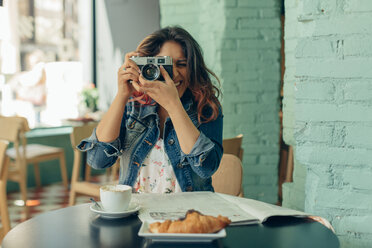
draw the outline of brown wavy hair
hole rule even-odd
[[[218,98],[222,92],[212,83],[210,75],[216,79],[220,86],[220,82],[218,78],[205,64],[201,48],[195,39],[184,29],[178,26],[169,26],[156,31],[148,36],[141,42],[137,48],[137,52],[142,56],[154,56],[159,53],[164,43],[168,41],[174,41],[180,44],[187,61],[187,74],[189,85],[188,87],[191,91],[194,98],[197,103],[197,107],[198,119],[200,123],[208,122],[214,120],[218,117],[219,113],[222,108]],[[208,106],[210,109],[208,112]]]

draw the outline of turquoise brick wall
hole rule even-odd
[[[278,0],[176,0],[160,0],[161,18],[161,26],[173,25],[178,24],[187,29],[198,41],[203,49],[207,64],[221,79],[223,94],[222,102],[224,111],[224,138],[232,137],[240,133],[244,135],[243,141],[244,155],[243,162],[244,172],[243,183],[245,196],[271,203],[276,203],[278,188],[279,130],[280,126],[278,114],[279,108],[280,64],[280,45],[281,27],[279,15],[280,6]]]
[[[372,1],[362,0],[305,0],[301,1],[286,0],[286,7],[294,7],[286,12],[286,17],[295,22],[297,39],[290,43],[293,61],[292,66],[294,82],[290,87],[294,86],[293,94],[289,98],[293,105],[285,113],[292,122],[292,130],[287,129],[288,134],[293,134],[288,141],[293,142],[296,147],[295,159],[306,168],[305,197],[305,211],[325,217],[332,223],[343,247],[372,247],[372,186],[371,181],[372,169],[372,33],[370,28],[372,21]],[[290,193],[295,193],[294,188]]]

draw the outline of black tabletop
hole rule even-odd
[[[138,232],[141,225],[141,222],[136,215],[120,219],[109,220],[103,219],[89,209],[90,204],[83,204],[44,213],[33,218],[14,227],[5,237],[2,244],[2,248],[12,248],[27,247],[31,248],[56,247],[142,247],[243,247],[277,247],[283,248],[300,247],[304,248],[308,247],[327,248],[339,247],[339,242],[335,234],[330,230],[319,223],[300,218],[288,217],[273,217],[263,224],[250,225],[246,226],[226,227],[227,236],[222,239],[216,240],[211,243],[199,244],[153,243],[149,240],[139,237]]]

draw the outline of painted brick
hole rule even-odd
[[[244,180],[243,185],[254,185],[259,184],[259,177],[255,176],[251,176],[247,175],[248,176],[245,176],[243,180]]]
[[[236,7],[237,5],[237,0],[226,0],[224,1],[225,7]]]
[[[226,9],[225,11],[225,15],[227,18],[231,18],[231,17],[235,18],[242,17],[258,17],[259,13],[260,12],[256,9],[246,8],[232,8],[230,9]]]
[[[372,35],[353,35],[352,37],[348,37],[344,39],[343,46],[343,54],[346,56],[370,57],[372,56],[372,44],[371,46]]]
[[[315,24],[312,30],[308,30],[309,35],[311,31],[312,36],[319,36],[336,34],[339,35],[346,35],[358,33],[371,34],[372,32],[370,28],[370,13],[365,14],[361,13],[356,14],[358,15],[349,15],[335,16],[329,19],[318,19]],[[307,24],[302,24],[305,25]]]
[[[372,58],[362,58],[360,59],[334,60],[328,59],[321,60],[307,59],[301,59],[297,60],[297,65],[296,70],[297,76],[327,77],[344,78],[350,78],[352,77],[357,78],[361,77],[372,78],[372,71],[370,69],[372,62]]]
[[[296,52],[296,57],[299,58],[316,58],[331,57],[335,57],[336,55],[336,50],[332,44],[332,40],[331,42],[328,37],[326,38],[316,38],[310,39],[306,38],[298,39],[297,43]]]
[[[267,19],[254,19],[244,18],[240,18],[238,22],[238,27],[242,29],[249,28],[276,28],[276,30],[281,28],[281,23],[280,19],[271,19],[273,18]]]
[[[312,102],[308,103],[298,102],[295,108],[295,115],[298,121],[304,121],[372,121],[372,108],[369,106],[354,104],[345,104],[338,106],[335,104],[322,103],[316,102]]]
[[[344,190],[340,190],[321,188],[315,198],[317,204],[323,207],[328,208],[341,208],[339,207],[348,208],[358,209],[360,210],[372,205],[372,197],[369,197],[369,194],[354,191],[346,192]],[[367,228],[366,232],[370,232]]]
[[[369,0],[345,0],[344,2],[343,11],[344,9],[345,13],[362,12],[372,12],[372,8],[371,1]]]
[[[265,41],[267,40],[248,39],[239,39],[238,38],[237,43],[238,48],[243,49],[257,49],[264,48],[275,49],[280,49],[281,44],[276,41],[278,40]]]
[[[271,85],[278,82],[269,83],[271,82],[269,80],[262,83],[256,81],[252,82],[252,81],[247,82],[246,80],[243,80],[244,84],[239,85],[239,91],[244,94],[244,93],[249,92],[259,92],[267,90],[272,90],[273,86]]]
[[[364,148],[372,149],[372,126],[370,125],[361,124],[357,125],[354,124],[346,127],[345,130],[346,135],[345,136],[345,145],[349,147]]]
[[[238,6],[243,7],[273,7],[278,6],[278,2],[274,0],[262,0],[258,1],[242,0],[238,0]]]
[[[348,235],[338,235],[338,237],[340,241],[341,247],[363,248],[369,248],[372,242],[372,235],[368,234],[365,234],[361,235],[357,233],[353,232],[349,232]]]
[[[372,154],[370,150],[364,149],[359,149],[343,148],[323,146],[318,145],[314,146],[306,146],[302,145],[296,147],[297,151],[297,158],[301,163],[306,164],[323,164],[325,165],[334,164],[352,166],[358,166],[368,164],[372,161]]]
[[[335,96],[335,90],[336,90],[333,84],[334,83],[326,82],[321,82],[317,81],[313,82],[312,81],[306,82],[308,81],[302,82],[301,81],[296,84],[295,88],[297,89],[296,95],[296,99],[307,99],[318,100],[329,101],[333,101]]]
[[[295,127],[294,135],[296,139],[297,140],[303,142],[308,142],[327,143],[331,143],[331,141],[334,129],[334,125],[330,124],[326,125],[326,126],[321,124],[315,125],[309,125],[308,123],[304,122],[296,122]]]
[[[262,18],[272,18],[276,17],[279,18],[279,13],[278,8],[263,8],[259,10],[259,17]]]
[[[285,207],[301,211],[304,211],[305,194],[304,189],[304,187],[301,191],[294,182],[290,183],[286,183],[282,184],[283,198],[282,206]]]
[[[344,100],[359,101],[372,101],[372,81],[368,80],[362,81],[352,82],[348,80],[348,83],[347,81],[344,88],[343,89]]]
[[[261,155],[259,158],[259,163],[262,164],[268,164],[275,165],[277,162],[279,158],[279,154],[274,154],[276,155]]]
[[[277,40],[281,35],[281,30],[279,29],[269,29],[265,28],[267,29],[261,29],[259,30],[260,36],[261,34],[264,38],[264,40]]]
[[[264,192],[258,195],[257,200],[270,203],[272,204],[276,204],[277,203],[278,195],[275,193],[271,191],[267,191],[265,192]]]
[[[372,190],[372,185],[371,181],[372,175],[372,170],[370,169],[364,170],[364,173],[360,173],[361,168],[357,167],[357,168],[346,168],[343,174],[344,175],[343,182],[348,185],[354,190]]]

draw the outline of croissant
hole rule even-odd
[[[217,217],[212,216],[204,215],[197,211],[193,210],[189,210],[186,214],[185,218],[180,219],[175,221],[167,220],[163,222],[156,222],[149,225],[150,232],[155,233],[213,233],[219,231],[231,223],[231,221],[226,217],[220,215]]]

